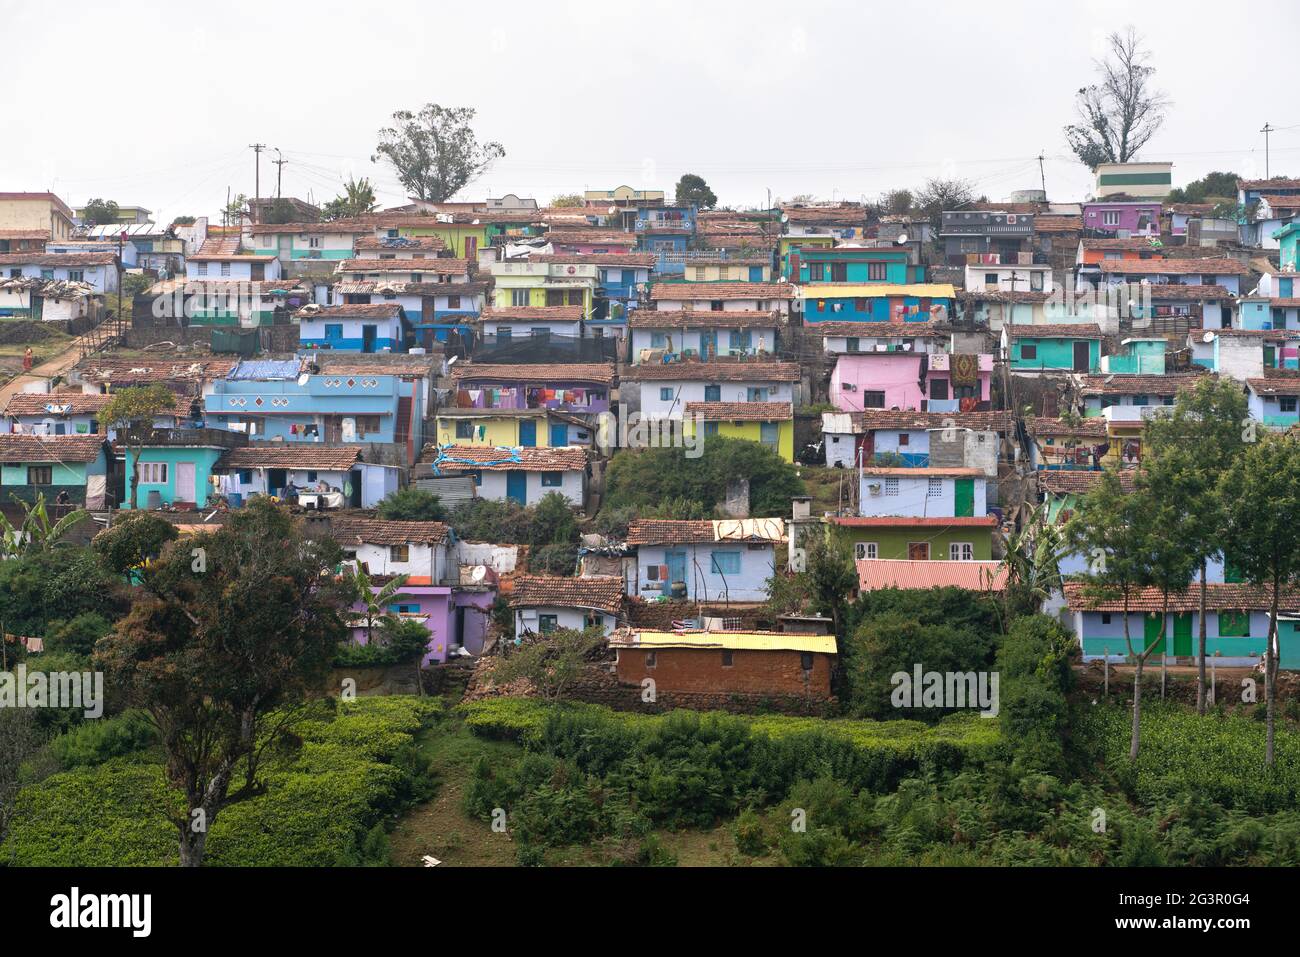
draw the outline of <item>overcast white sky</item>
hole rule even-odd
[[[217,213],[228,192],[254,194],[252,142],[263,142],[284,152],[283,193],[326,201],[349,173],[373,179],[382,205],[401,204],[404,194],[390,170],[369,161],[376,133],[394,111],[428,103],[476,107],[479,138],[502,141],[508,155],[465,193],[474,198],[511,191],[545,200],[559,193],[628,184],[670,191],[683,171],[703,174],[725,205],[761,205],[767,197],[872,198],[889,187],[917,187],[932,175],[961,176],[992,199],[1039,184],[1038,153],[1044,153],[1048,195],[1059,202],[1084,198],[1092,179],[1068,154],[1061,127],[1073,118],[1073,92],[1089,80],[1106,33],[1132,23],[1154,53],[1158,84],[1174,101],[1168,120],[1141,158],[1173,161],[1175,184],[1217,168],[1263,177],[1263,123],[1273,124],[1271,172],[1300,174],[1300,99],[1277,63],[1250,52],[1251,41],[1279,50],[1300,35],[1300,7],[1293,0],[1220,2],[910,3],[630,0],[466,3],[244,0],[107,3],[82,0],[3,0],[5,84],[0,85],[0,191],[51,189],[75,206],[95,195],[151,208],[159,218]],[[263,153],[262,195],[273,194],[275,168]]]

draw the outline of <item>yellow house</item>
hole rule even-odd
[[[490,245],[489,236],[491,224],[482,221],[472,213],[457,213],[438,216],[412,215],[391,216],[381,219],[376,230],[378,236],[414,238],[435,236],[442,240],[447,250],[451,250],[457,258],[476,259],[479,250]]]
[[[686,260],[685,273],[685,280],[695,282],[724,282],[728,281],[751,282],[770,282],[772,277],[772,262],[770,256],[738,256],[723,258],[694,258]]]
[[[584,204],[589,206],[594,205],[611,204],[624,206],[639,203],[663,203],[666,194],[661,190],[638,190],[626,185],[621,185],[613,189],[605,190],[585,190],[584,195]]]
[[[47,230],[49,240],[57,241],[69,239],[74,231],[73,212],[64,201],[52,193],[0,192],[0,230]]]
[[[451,445],[483,447],[562,447],[592,444],[592,428],[576,417],[542,409],[457,409],[441,409],[436,416],[437,443],[441,446]]]
[[[598,279],[598,266],[587,264],[526,261],[506,261],[492,264],[491,269],[494,280],[493,305],[497,308],[528,307],[581,306],[585,317],[591,316]]]
[[[688,434],[695,434],[696,423],[701,423],[706,441],[709,435],[746,439],[769,446],[787,462],[794,463],[794,425],[792,404],[787,402],[706,402],[686,402],[685,409],[685,428]]]

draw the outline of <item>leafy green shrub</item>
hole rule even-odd
[[[381,519],[395,521],[447,521],[447,511],[442,505],[438,496],[426,490],[413,486],[409,486],[391,493],[378,504],[377,511]]]
[[[46,633],[46,647],[55,652],[68,652],[80,656],[89,656],[93,650],[95,642],[112,630],[112,624],[102,615],[96,612],[84,612],[67,621],[51,621]]]
[[[752,809],[745,809],[737,818],[732,826],[733,834],[737,848],[741,853],[753,857],[761,856],[767,853],[768,845],[766,830],[762,818]]]
[[[137,711],[129,711],[117,717],[86,721],[51,741],[50,748],[52,754],[62,767],[67,768],[100,764],[112,758],[134,754],[152,746],[157,740],[156,730],[145,714]]]
[[[535,574],[570,577],[576,573],[578,561],[578,546],[570,543],[558,543],[540,546],[529,554],[529,572]]]

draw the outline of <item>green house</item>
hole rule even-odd
[[[142,450],[139,456],[139,508],[163,505],[179,505],[205,506],[214,489],[211,480],[214,465],[226,450],[248,444],[243,434],[218,429],[199,428],[195,429],[153,429],[144,434]],[[136,507],[132,482],[136,463],[135,445],[138,437],[129,433],[122,444],[126,448],[124,509]]]
[[[958,517],[921,517],[887,516],[844,517],[830,519],[828,527],[831,540],[852,551],[854,560],[886,559],[893,560],[960,560],[975,561],[992,559],[992,539],[998,520],[992,515]]]
[[[1002,348],[1014,372],[1067,371],[1082,373],[1095,373],[1101,370],[1101,341],[1105,337],[1096,323],[1044,323],[1027,325],[1013,324],[1004,326],[1002,332]]]
[[[107,479],[109,464],[105,439],[103,435],[50,435],[0,434],[0,498],[9,502],[11,495],[29,504],[43,494],[47,502],[53,504],[64,491],[72,504],[101,509],[107,504]]]

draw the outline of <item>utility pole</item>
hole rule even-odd
[[[1038,157],[1037,157],[1040,168],[1040,181],[1045,200],[1047,195],[1045,182],[1044,161],[1044,157],[1041,151]]]
[[[255,206],[260,205],[260,155],[261,151],[267,148],[265,143],[254,143],[249,146],[255,153]]]
[[[288,161],[284,160],[280,150],[276,148],[278,159],[273,161],[277,168],[277,176],[276,197],[278,201],[281,197],[281,180],[282,168]]]
[[[1265,179],[1270,179],[1269,158],[1269,135],[1274,129],[1267,121],[1260,132],[1264,133],[1265,137],[1266,172]]]

